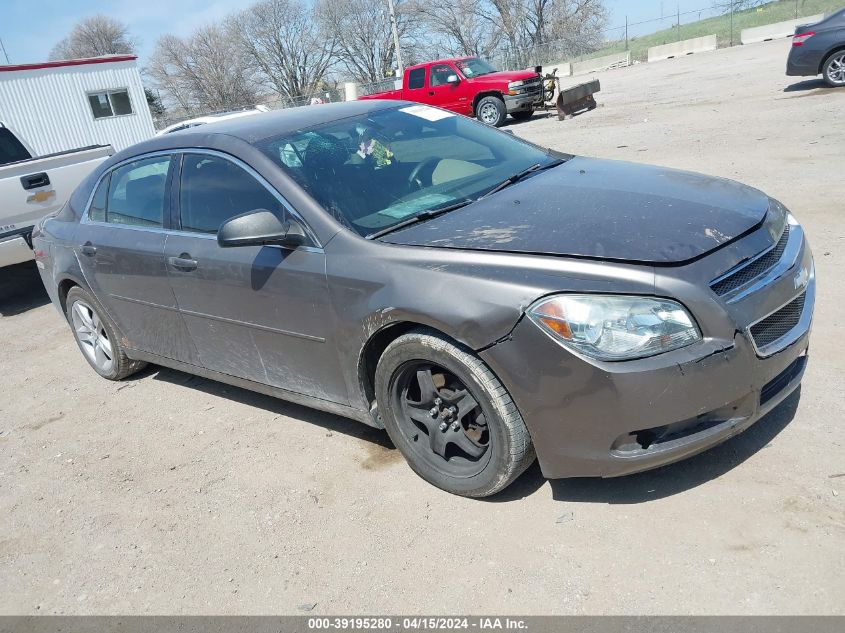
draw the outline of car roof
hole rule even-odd
[[[149,152],[205,145],[210,135],[235,137],[251,145],[268,138],[289,134],[318,125],[403,105],[412,105],[411,102],[395,100],[362,100],[356,101],[306,106],[273,111],[254,116],[235,117],[213,122],[183,130],[176,134],[164,134],[135,145],[121,153],[125,157]]]

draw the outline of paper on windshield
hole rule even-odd
[[[451,117],[456,116],[454,113],[423,105],[416,105],[403,108],[400,108],[400,111],[432,122]]]

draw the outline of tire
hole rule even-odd
[[[496,127],[500,127],[505,121],[507,117],[507,111],[503,100],[499,97],[490,95],[480,99],[475,108],[476,118],[483,123]]]
[[[825,61],[822,68],[823,77],[825,82],[832,87],[841,87],[845,86],[845,50],[839,50],[830,55]]]
[[[492,372],[472,351],[424,327],[397,338],[386,348],[379,361],[375,376],[375,389],[382,420],[391,439],[414,471],[431,484],[456,495],[475,498],[490,496],[504,489],[534,462],[535,452],[529,433],[516,406],[505,388]],[[423,392],[427,367],[434,393],[440,396],[430,411]]]
[[[525,110],[517,111],[510,114],[515,120],[520,121],[524,121],[528,120],[532,117],[534,113],[533,109],[529,110]]]
[[[66,308],[66,316],[81,352],[93,369],[104,378],[115,381],[121,380],[145,367],[146,363],[142,361],[131,360],[127,356],[119,334],[115,325],[91,294],[80,287],[75,286],[67,293]]]

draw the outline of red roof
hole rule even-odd
[[[107,63],[129,61],[137,60],[137,56],[133,55],[113,55],[90,58],[53,61],[38,63],[11,65],[0,65],[0,72],[6,72],[41,69]]]

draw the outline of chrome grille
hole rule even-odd
[[[806,291],[782,308],[750,327],[750,332],[758,349],[762,349],[776,342],[787,334],[798,325],[802,315],[806,298]]]
[[[786,224],[783,233],[775,246],[757,258],[711,283],[711,288],[717,295],[722,296],[747,284],[766,273],[774,267],[782,256],[789,240],[790,226]]]

